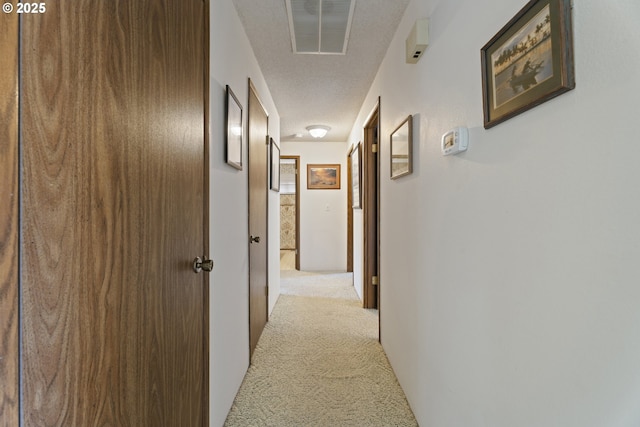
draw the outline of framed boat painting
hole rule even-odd
[[[532,0],[513,17],[481,50],[484,118],[484,127],[487,129],[568,91],[575,87],[571,14],[571,0]]]

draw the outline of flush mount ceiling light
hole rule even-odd
[[[331,128],[329,126],[319,125],[313,125],[306,127],[310,134],[313,138],[323,138]]]
[[[299,54],[345,54],[347,48],[355,4],[355,0],[286,0],[290,34],[293,52]]]

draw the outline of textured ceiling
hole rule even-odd
[[[311,139],[305,129],[309,125],[318,124],[327,125],[333,128],[323,140],[346,141],[367,93],[407,5],[409,0],[356,0],[355,8],[348,47],[345,55],[293,54],[292,49],[285,0],[233,0],[281,118],[281,140],[295,140],[295,134],[303,134],[306,140]]]

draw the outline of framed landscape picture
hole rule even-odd
[[[353,148],[350,154],[351,179],[352,195],[352,209],[361,209],[361,197],[362,199],[360,182],[361,180],[361,168],[360,166],[362,162],[361,143],[362,142],[358,142]]]
[[[307,164],[307,189],[340,189],[340,164]]]
[[[226,122],[226,132],[225,136],[226,142],[226,160],[229,165],[237,169],[242,170],[242,140],[243,135],[242,106],[228,84],[226,87],[226,103],[225,108]]]
[[[575,87],[571,14],[571,0],[532,0],[511,19],[481,50],[484,118],[484,127],[488,129],[512,117],[570,90]]]
[[[279,193],[280,189],[280,150],[278,146],[272,138],[270,138],[270,189]]]
[[[390,140],[390,149],[391,153],[390,158],[390,174],[392,180],[412,173],[412,161],[413,127],[413,118],[411,114],[391,133]]]

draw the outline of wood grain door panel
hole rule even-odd
[[[193,273],[190,260],[203,253],[204,117],[203,4],[200,0],[94,1],[69,0],[47,3],[47,13],[22,17],[22,138],[23,166],[22,349],[23,415],[26,425],[99,425],[152,426],[203,425],[204,337],[203,276]]]

